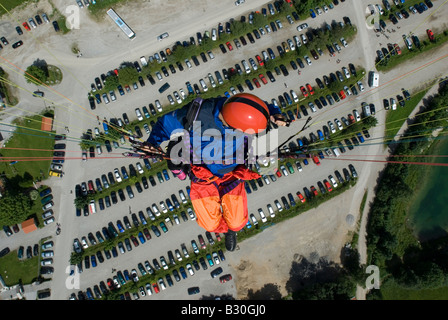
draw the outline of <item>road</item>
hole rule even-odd
[[[64,36],[57,35],[47,36],[48,29],[37,29],[27,36],[29,40],[16,56],[5,52],[5,58],[24,69],[38,58],[60,67],[65,75],[62,83],[54,88],[57,92],[45,88],[47,100],[45,106],[56,106],[55,130],[63,134],[65,125],[70,128],[69,136],[77,137],[88,128],[98,127],[97,118],[120,116],[123,111],[134,116],[133,109],[158,99],[166,103],[166,95],[159,95],[149,84],[132,94],[121,97],[115,102],[91,112],[88,106],[86,95],[94,78],[118,66],[121,62],[138,60],[141,55],[147,55],[163,50],[177,40],[185,40],[198,31],[209,30],[217,24],[261,8],[267,1],[247,1],[243,6],[235,7],[232,1],[222,1],[217,4],[208,1],[199,6],[191,1],[152,1],[118,8],[123,19],[128,22],[138,35],[131,43],[107,18],[96,20],[89,18],[85,9],[80,10],[80,29],[72,31]],[[230,294],[241,299],[250,290],[257,290],[267,283],[280,283],[282,294],[288,294],[285,288],[292,262],[305,258],[315,261],[321,258],[338,263],[341,249],[356,226],[346,224],[346,218],[349,213],[358,218],[360,202],[365,190],[372,196],[377,175],[383,166],[366,162],[354,163],[360,175],[356,187],[333,200],[291,220],[271,227],[240,245],[237,251],[226,254],[227,259],[223,264],[225,271],[234,275],[234,281],[220,286],[204,270],[150,299],[187,299],[186,288],[198,283],[204,295]],[[14,248],[19,240],[22,245],[32,244],[45,235],[52,235],[56,241],[54,272],[51,282],[52,299],[67,299],[70,293],[79,291],[66,286],[68,277],[66,271],[74,238],[99,230],[109,222],[146,208],[149,204],[156,203],[189,184],[173,179],[119,204],[98,214],[85,217],[76,217],[74,213],[74,186],[82,181],[87,181],[115,168],[137,162],[127,159],[109,159],[105,153],[88,161],[66,161],[64,178],[48,180],[56,199],[57,222],[62,225],[62,234],[54,236],[55,225],[46,227],[26,236],[22,234],[7,239],[2,233],[1,243]],[[349,16],[358,27],[358,34],[355,40],[336,57],[314,61],[312,66],[303,69],[301,75],[291,72],[288,77],[279,76],[277,81],[253,92],[268,101],[285,91],[284,84],[299,93],[299,86],[309,82],[313,84],[315,78],[333,72],[350,63],[363,66],[368,71],[374,67],[375,51],[386,42],[385,35],[377,36],[365,27],[365,1],[346,1],[325,15],[305,21],[312,27],[320,26],[324,21],[341,21],[343,16]],[[345,116],[355,108],[360,110],[361,102],[376,103],[379,124],[371,133],[373,137],[383,137],[385,113],[380,106],[382,97],[397,94],[404,85],[411,90],[426,81],[446,73],[446,67],[443,61],[431,65],[419,72],[419,78],[406,75],[424,62],[420,60],[414,64],[408,64],[381,75],[380,83],[388,84],[348,99],[314,115],[311,127],[303,135],[316,130],[326,121]],[[80,290],[110,278],[112,268],[119,270],[135,268],[138,262],[159,257],[204,233],[193,220],[172,227],[168,233],[134,249],[123,258],[107,260],[95,269],[84,270],[80,278]],[[286,194],[295,192],[311,185],[348,165],[346,161],[324,161],[318,171],[314,165],[306,166],[301,173],[296,173],[264,187],[248,196],[250,212],[254,212]],[[297,33],[295,25],[278,31],[275,37],[264,36],[254,44],[224,55],[216,50],[215,59],[167,79],[173,89],[185,87],[185,81],[196,82],[210,72],[228,67],[279,43]],[[41,111],[43,105],[25,91],[17,89],[20,100],[17,110]],[[354,156],[374,154],[386,155],[382,144],[371,144],[350,152]],[[279,131],[279,141],[283,141],[304,124],[296,121],[290,128]],[[36,89],[25,82],[22,75],[11,72],[10,79],[30,92]],[[402,33],[413,30],[415,23],[400,21]],[[34,8],[29,7],[13,15],[20,19],[31,14]],[[77,59],[70,49],[75,42],[84,55]],[[76,141],[67,141],[67,150],[80,150]],[[169,31],[170,37],[160,42],[156,40],[157,35]],[[61,12],[65,12],[65,2],[53,1]],[[145,19],[132,19],[134,12],[139,12]],[[401,46],[401,36],[398,32],[392,35]],[[442,56],[441,49],[426,59]],[[443,22],[434,18],[432,23],[438,26]],[[43,10],[50,11],[48,5],[42,2]],[[272,262],[275,262],[276,272],[272,273]],[[447,12],[445,8],[436,18]],[[413,18],[423,20],[425,15]],[[264,255],[258,254],[261,247]],[[163,14],[156,8],[163,8]]]

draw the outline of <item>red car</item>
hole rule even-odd
[[[303,195],[299,192],[297,192],[297,195],[301,202],[304,203],[306,200]]]
[[[304,86],[301,86],[300,89],[302,93],[305,98],[308,97],[308,93]]]
[[[318,194],[318,193],[315,187],[313,186],[310,187],[310,188],[312,192],[314,195],[315,196],[319,195]]]
[[[434,34],[431,29],[427,29],[426,31],[430,41],[434,41],[435,40],[434,38]]]
[[[110,290],[114,290],[115,288],[115,286],[113,280],[110,278],[108,278],[107,281],[107,285],[108,285]]]
[[[117,77],[118,75],[118,69],[114,69],[114,72]]]
[[[260,66],[263,66],[264,64],[264,62],[259,55],[256,55],[256,58]]]
[[[259,82],[256,78],[253,78],[253,81],[256,87],[258,88],[262,87],[261,86]]]
[[[348,118],[351,125],[352,124],[356,122],[354,116],[352,114],[348,114]]]
[[[158,286],[157,283],[153,283],[152,285],[154,289],[155,293],[159,293],[160,291]]]
[[[25,22],[22,24],[24,28],[28,31],[30,31],[30,28],[27,22]]]
[[[224,283],[228,281],[232,280],[232,276],[230,274],[226,274],[228,275],[221,276],[219,279],[221,283]]]
[[[310,84],[306,84],[306,86],[311,96],[312,95],[314,94],[314,91],[311,85]]]
[[[267,84],[267,80],[265,78],[263,74],[259,74],[259,77],[260,79],[263,83],[264,84],[266,85]]]
[[[316,156],[313,156],[313,161],[316,165],[320,165],[320,162],[318,156],[314,155]]]
[[[325,179],[324,181],[323,181],[329,193],[330,192],[332,191],[332,188],[329,182]]]
[[[229,51],[232,51],[233,49],[233,48],[230,42],[226,42],[227,48],[228,46]]]
[[[401,54],[401,50],[398,44],[394,44],[394,47],[397,54],[400,55]]]
[[[279,177],[281,177],[282,176],[281,171],[277,169],[276,171],[276,175]]]
[[[339,95],[341,99],[345,99],[346,98],[346,94],[345,94],[344,90],[341,90],[339,93]]]

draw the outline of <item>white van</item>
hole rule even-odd
[[[363,103],[362,110],[365,117],[369,117],[371,114],[370,110],[370,106],[366,103]]]
[[[335,156],[338,157],[340,156],[340,153],[338,149],[337,148],[333,148],[332,150]]]
[[[95,202],[94,200],[91,200],[89,204],[89,213],[92,214],[96,213],[96,209]]]
[[[244,67],[247,74],[248,74],[252,71],[251,70],[247,62],[245,61],[247,60],[242,60],[241,62],[243,66]]]
[[[144,67],[148,65],[148,64],[146,59],[143,55],[140,59],[142,66]]]
[[[379,83],[379,74],[373,71],[370,71],[369,76],[369,86],[372,87],[378,87]]]

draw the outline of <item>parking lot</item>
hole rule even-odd
[[[267,283],[284,283],[287,279],[291,262],[299,256],[308,258],[313,254],[338,263],[340,250],[346,240],[347,232],[354,229],[344,221],[348,213],[358,216],[359,204],[365,189],[371,190],[381,165],[365,162],[353,163],[359,177],[355,188],[311,211],[294,218],[289,222],[271,226],[258,235],[240,244],[238,250],[232,253],[223,252],[227,260],[219,262],[224,274],[232,274],[233,280],[223,284],[210,277],[210,272],[219,266],[195,269],[195,273],[156,294],[139,298],[148,299],[190,299],[186,288],[199,286],[202,294],[192,297],[230,295],[236,298],[243,298],[249,289],[257,290]],[[136,4],[141,10],[149,10],[155,26],[147,33],[143,22],[132,22],[138,37],[130,43],[116,27],[107,21],[92,21],[81,11],[81,28],[61,37],[49,37],[46,45],[59,56],[48,55],[48,62],[65,66],[64,80],[56,90],[73,99],[74,104],[44,89],[55,104],[70,105],[70,112],[56,113],[56,120],[69,124],[71,134],[76,135],[99,126],[95,117],[87,115],[77,104],[89,109],[86,97],[94,78],[116,68],[125,60],[138,61],[142,55],[152,55],[179,41],[187,40],[197,32],[216,28],[218,24],[262,8],[268,1],[257,1],[234,7],[233,2],[193,9],[188,2],[181,5],[167,3],[174,12],[185,10],[189,13],[179,17],[172,12],[168,17],[157,16],[142,4]],[[206,235],[193,219],[181,220],[179,224],[167,225],[168,231],[158,238],[150,228],[152,239],[124,253],[84,270],[80,276],[80,288],[67,288],[67,262],[73,249],[73,240],[101,230],[111,222],[115,225],[126,216],[132,222],[132,214],[147,213],[146,208],[154,203],[158,204],[182,190],[186,193],[187,181],[179,181],[170,174],[170,180],[145,189],[140,194],[133,186],[134,196],[131,200],[125,190],[126,200],[118,202],[94,214],[76,216],[73,203],[77,184],[98,178],[117,168],[138,162],[132,159],[116,157],[117,149],[109,153],[103,149],[103,153],[85,161],[77,160],[65,161],[63,178],[49,180],[55,199],[56,222],[61,224],[62,233],[55,237],[54,273],[51,280],[52,299],[67,299],[73,293],[93,287],[122,271],[136,269],[138,264],[165,256],[169,250],[180,249],[184,242],[191,251],[191,240],[198,240],[198,234]],[[401,33],[410,32],[414,24],[411,19],[422,22],[426,13],[399,22],[400,31],[379,34],[365,28],[365,1],[346,2],[313,19],[306,17],[309,28],[321,27],[324,22],[342,21],[347,15],[357,27],[357,38],[333,57],[327,53],[300,70],[300,75],[288,65],[289,76],[273,74],[277,80],[250,91],[268,101],[293,89],[302,99],[300,87],[309,82],[316,89],[316,78],[335,73],[352,64],[368,71],[374,67],[376,52],[385,42],[394,40],[403,47]],[[215,58],[186,70],[166,77],[152,85],[145,79],[146,85],[124,96],[117,95],[117,101],[99,105],[92,113],[100,119],[120,118],[124,111],[133,120],[137,119],[134,110],[159,99],[164,107],[169,105],[167,95],[182,88],[186,91],[185,82],[199,83],[199,79],[206,79],[209,73],[231,67],[245,59],[254,58],[267,48],[275,48],[287,39],[299,34],[296,23],[289,25],[284,20],[282,29],[262,36],[253,43],[223,54],[218,48],[213,50]],[[361,102],[374,103],[379,126],[370,130],[371,137],[382,137],[385,112],[382,107],[382,98],[396,95],[404,85],[411,91],[420,83],[440,75],[441,65],[432,65],[419,77],[391,84],[378,90],[367,90],[329,106],[309,112],[313,119],[310,126],[299,137],[315,134],[328,122],[345,117],[355,109],[361,114]],[[267,213],[267,205],[290,193],[295,193],[320,181],[348,167],[349,162],[322,158],[319,167],[312,162],[303,166],[303,170],[277,179],[249,194],[249,212],[254,214],[261,225],[258,209],[262,208]],[[368,154],[385,155],[383,145],[367,143],[346,152],[353,158]],[[303,122],[297,121],[277,132],[281,143],[303,126]],[[411,70],[413,66],[405,66],[386,74],[381,74],[380,84],[390,81]],[[98,33],[89,34],[85,25],[98,26],[104,33],[101,38],[104,45],[95,47],[86,44],[97,37]],[[70,41],[76,41],[84,55],[80,58],[64,51]],[[26,66],[44,53],[38,50],[34,54],[22,55],[21,62]],[[67,150],[79,150],[78,142],[67,140]],[[131,8],[122,8],[122,17],[129,22]],[[169,31],[170,37],[160,42],[155,37],[165,31]],[[157,89],[168,81],[171,87],[161,95]],[[39,236],[48,232],[54,235],[53,225],[39,231]],[[20,104],[24,106],[30,105],[31,99],[25,95]],[[440,25],[440,18],[446,9],[436,15],[432,21]],[[367,79],[357,75],[367,89]],[[36,30],[37,40],[44,36],[40,30]],[[176,26],[171,23],[177,18],[182,19]],[[170,218],[174,212],[180,217],[180,211],[169,211]],[[24,80],[13,75],[18,84]],[[230,90],[224,83],[222,92]],[[24,238],[24,243],[36,241]],[[151,6],[163,5],[152,1]],[[189,28],[180,28],[183,22]],[[147,138],[147,133],[143,131],[143,139]],[[57,133],[65,133],[59,127]],[[260,72],[252,71],[255,77]]]

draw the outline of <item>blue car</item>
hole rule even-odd
[[[227,92],[224,93],[227,98],[230,98],[232,96],[228,93],[230,92],[225,91]]]
[[[317,129],[317,133],[320,140],[323,141],[324,140],[324,136],[321,130],[319,129],[318,131]]]
[[[128,179],[128,175],[125,167],[123,167],[125,166],[121,167],[121,171],[124,179]]]
[[[142,232],[140,231],[138,235],[138,237],[140,241],[142,244],[146,242],[145,238]]]
[[[316,14],[315,13],[312,8],[311,10],[310,8],[310,15],[312,18],[316,18]]]
[[[244,182],[245,187],[247,194],[250,194],[252,191],[249,186],[247,182]]]
[[[120,233],[122,233],[126,230],[123,228],[123,226],[120,220],[117,221],[117,226],[119,230]]]
[[[179,270],[184,280],[185,279],[187,278],[187,273],[186,275],[185,269],[184,267],[180,267]]]
[[[364,139],[362,135],[360,135],[362,134],[358,132],[357,134],[356,134],[358,138],[361,143],[364,143],[365,140]]]
[[[40,197],[44,197],[50,194],[52,190],[50,189],[52,188],[48,188],[44,189],[44,190],[40,192]]]
[[[96,267],[97,265],[96,258],[93,254],[91,257],[91,263],[92,267]]]
[[[168,173],[166,169],[163,169],[162,171],[165,179],[166,181],[170,180],[170,178]]]

